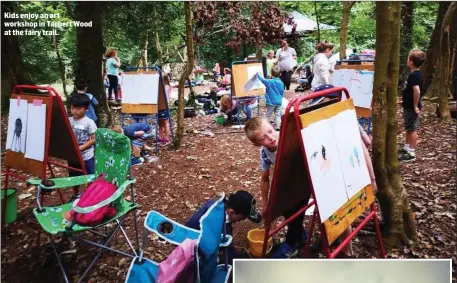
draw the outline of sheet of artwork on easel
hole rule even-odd
[[[27,116],[28,112],[28,104],[27,100],[15,99],[10,99],[9,115],[8,126],[7,138],[6,143],[6,149],[14,152],[18,152],[25,153],[26,143]]]
[[[265,85],[256,77],[257,72],[258,73],[263,77],[263,69],[261,65],[259,66],[251,66],[247,67],[247,73],[248,81],[245,86],[244,88],[245,92],[247,92],[254,89],[266,89]]]
[[[27,130],[26,143],[26,147],[25,158],[33,159],[39,161],[43,161],[45,153],[45,144],[46,122],[46,104],[42,104],[37,101],[33,103],[29,103],[28,110]]]
[[[332,125],[334,137],[337,142],[338,153],[346,189],[348,196],[348,200],[371,182],[365,158],[356,114],[354,110],[346,110],[331,118],[330,121]]]
[[[373,96],[373,92],[374,72],[367,70],[345,69],[339,69],[334,71],[332,78],[332,85],[340,87],[344,87],[348,90],[350,95],[354,100],[354,106],[362,108],[371,109],[372,100]]]
[[[322,222],[328,218],[343,205],[348,201],[345,182],[343,177],[337,143],[334,136],[331,122],[329,119],[325,119],[311,124],[301,130],[303,141],[312,182],[317,202],[318,202],[319,212]]]
[[[125,73],[123,77],[122,94],[122,103],[129,104],[158,104],[159,77],[161,76],[157,73]]]

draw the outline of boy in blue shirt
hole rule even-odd
[[[266,87],[266,93],[265,97],[266,101],[266,118],[269,120],[273,112],[275,115],[275,124],[274,122],[275,129],[279,131],[281,125],[282,111],[282,100],[284,93],[284,84],[279,77],[281,72],[279,66],[275,66],[271,71],[272,79],[266,79],[262,77],[258,72],[257,77]]]
[[[86,113],[86,116],[96,122],[98,119],[95,112],[94,107],[94,106],[100,104],[97,100],[92,94],[88,93],[87,92],[88,85],[87,85],[86,81],[82,80],[79,80],[75,85],[76,89],[76,93],[74,94],[84,94],[89,98],[90,102],[88,109]]]
[[[233,230],[232,223],[236,223],[243,220],[248,219],[255,223],[259,223],[263,220],[256,208],[256,200],[248,191],[240,190],[231,194],[227,200],[225,200],[226,212],[226,235],[232,235]],[[185,226],[193,229],[200,230],[200,219],[217,200],[210,200],[203,205],[197,212],[192,215],[186,223]],[[228,252],[229,262],[232,262],[233,258],[240,256],[235,249],[232,241],[227,250]]]

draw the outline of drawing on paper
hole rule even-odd
[[[357,160],[358,165],[360,168],[360,159],[357,147],[354,147],[354,155]]]
[[[329,167],[329,161],[326,156],[326,149],[323,144],[321,149],[322,157],[322,161],[321,170],[323,170],[324,174],[324,176],[326,172]]]
[[[27,128],[27,110],[28,104],[26,100],[10,99],[10,104],[9,113],[10,117],[8,121],[8,127],[6,145],[6,149],[11,151],[25,153]]]
[[[17,118],[15,122],[14,132],[13,136],[13,140],[11,146],[10,146],[13,151],[19,151],[21,147],[21,143],[22,125],[22,120],[19,118]]]

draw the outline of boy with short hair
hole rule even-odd
[[[232,223],[236,223],[248,219],[255,223],[259,223],[263,220],[256,208],[256,200],[248,191],[240,190],[230,194],[228,199],[225,200],[226,214],[226,220],[225,222],[227,235],[232,235],[233,231]],[[186,223],[185,226],[193,229],[200,230],[200,219],[217,200],[210,200],[203,205],[197,212],[192,215]],[[228,252],[229,262],[232,262],[233,258],[241,256],[235,250],[233,242],[228,247]]]
[[[95,97],[91,94],[87,92],[88,85],[86,81],[84,80],[79,80],[75,85],[76,89],[76,93],[72,94],[75,95],[82,94],[86,95],[89,99],[90,103],[89,102],[89,107],[86,113],[86,116],[91,119],[95,122],[98,120],[93,106],[99,104],[99,103]]]
[[[404,120],[404,125],[406,132],[405,143],[403,148],[399,150],[399,161],[414,161],[416,157],[415,149],[416,151],[418,136],[417,131],[419,127],[419,117],[422,106],[421,99],[423,95],[421,89],[423,80],[420,68],[425,60],[426,56],[424,52],[420,50],[411,50],[407,59],[407,65],[410,69],[410,72],[404,86],[402,97],[403,114]]]
[[[82,155],[82,158],[84,162],[87,174],[94,174],[95,172],[94,143],[95,145],[95,132],[97,127],[94,121],[86,116],[86,113],[89,107],[90,103],[88,96],[84,95],[72,95],[70,98],[70,111],[73,116],[69,118],[70,124]],[[82,173],[71,170],[69,172],[69,176],[80,176]],[[72,199],[78,198],[79,186],[73,188],[75,196]],[[68,163],[69,167],[80,168],[79,164]]]
[[[126,135],[132,142],[133,153],[133,157],[131,160],[131,166],[139,165],[143,164],[144,160],[141,156],[141,151],[145,146],[146,140],[151,139],[155,136],[152,132],[153,128],[150,124],[144,123],[134,123],[127,126],[123,128],[118,125],[114,125],[109,127],[109,129],[115,132]]]
[[[255,76],[265,85],[266,89],[265,100],[266,98],[266,107],[267,109],[266,114],[266,118],[270,119],[272,113],[276,114],[275,115],[275,129],[279,130],[281,125],[282,111],[282,99],[284,95],[284,84],[279,77],[281,73],[279,66],[275,66],[271,71],[272,79],[266,79],[262,77],[259,73]]]
[[[270,184],[270,167],[275,164],[279,140],[279,133],[271,125],[266,118],[254,117],[247,122],[245,126],[245,133],[249,140],[256,146],[260,146],[260,164],[261,174],[260,187],[263,201],[262,216],[265,216],[268,204]],[[272,258],[288,258],[297,255],[298,251],[298,247],[306,237],[306,235],[303,227],[304,213],[287,225],[288,229],[286,236],[286,241],[282,243],[278,250],[272,254]],[[293,209],[283,212],[284,217],[288,219],[304,206],[309,200],[304,200],[296,205]]]

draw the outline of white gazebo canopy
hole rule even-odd
[[[300,13],[296,11],[292,11],[294,12],[289,13],[289,17],[293,17],[294,22],[297,24],[296,31],[298,33],[308,33],[310,32],[317,31],[317,22]],[[336,30],[337,28],[333,26],[321,23],[319,23],[319,29],[322,30]],[[293,26],[286,23],[282,25],[285,33],[290,33],[292,32],[292,28]]]

